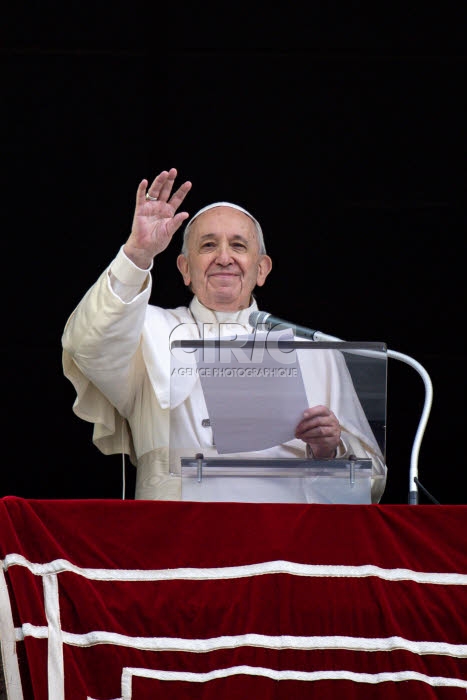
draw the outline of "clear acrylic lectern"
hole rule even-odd
[[[180,479],[182,500],[213,501],[324,503],[372,503],[372,494],[385,479],[387,364],[386,344],[369,342],[319,342],[292,339],[281,333],[258,333],[233,339],[173,340],[171,347],[170,421],[169,461],[171,478]],[[326,406],[337,416],[341,427],[341,439],[336,458],[316,460],[305,443],[295,438],[294,430],[307,407]]]

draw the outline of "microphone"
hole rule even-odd
[[[249,322],[252,327],[255,328],[259,325],[265,325],[268,331],[272,329],[276,326],[291,328],[296,336],[316,341],[341,341],[337,337],[325,334],[320,331],[297,325],[276,317],[269,313],[264,311],[252,311],[249,317]]]

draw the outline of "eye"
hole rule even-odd
[[[238,250],[246,250],[246,245],[240,242],[235,242],[234,244],[233,242],[233,247]]]
[[[202,244],[201,248],[204,249],[210,249],[215,247],[215,246],[214,242],[210,241],[212,242],[206,242]]]

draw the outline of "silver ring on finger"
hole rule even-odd
[[[158,196],[152,196],[147,192],[145,196],[146,198],[146,200],[152,201],[156,201],[158,200]]]

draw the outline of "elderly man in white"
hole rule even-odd
[[[200,338],[200,327],[214,337],[222,333],[251,333],[250,314],[258,308],[253,295],[254,287],[263,285],[273,264],[265,249],[262,231],[258,221],[242,207],[228,202],[217,202],[201,209],[186,225],[182,253],[178,256],[177,265],[185,283],[194,294],[189,306],[165,309],[149,303],[152,288],[154,259],[166,249],[178,229],[189,217],[188,212],[178,211],[192,185],[187,181],[172,193],[178,171],[173,168],[159,174],[150,185],[144,179],[138,187],[131,234],[111,263],[85,295],[68,320],[62,337],[64,374],[74,385],[77,395],[73,410],[81,418],[94,423],[93,442],[105,454],[126,452],[137,469],[135,499],[177,499],[181,497],[180,480],[170,476],[169,463],[169,430],[179,434],[184,443],[199,447],[200,452],[215,452],[212,430],[203,420],[207,413],[199,380],[177,408],[177,418],[170,417],[170,338],[173,330],[183,324],[187,339]],[[372,481],[371,501],[379,502],[385,487],[386,469],[381,452],[359,403],[352,400],[350,410],[340,384],[350,382],[344,364],[323,367],[318,386],[315,380],[310,405],[297,425],[294,439],[259,453],[265,457],[304,457],[322,459],[352,455],[372,458],[375,472],[383,477]]]

